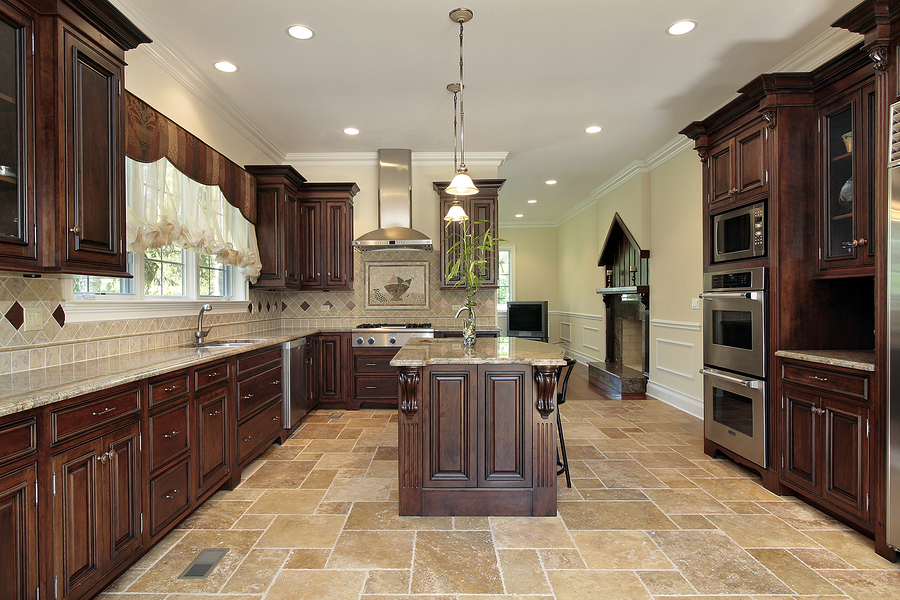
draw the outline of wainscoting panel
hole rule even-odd
[[[695,344],[660,338],[656,338],[655,358],[656,368],[661,371],[672,374],[692,380],[697,379],[699,368],[695,352]]]
[[[561,321],[559,325],[559,336],[560,340],[568,342],[572,342],[571,335],[571,323]]]

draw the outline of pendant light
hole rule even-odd
[[[457,126],[458,106],[457,101],[458,93],[461,89],[460,84],[456,83],[447,84],[447,89],[453,93],[454,117],[453,116],[454,130],[454,172],[457,172],[457,142],[458,138],[457,133]],[[459,204],[458,199],[454,197],[452,204],[444,218],[445,221],[451,221],[456,222],[468,220],[468,216],[461,205]]]
[[[459,23],[460,27],[459,39],[460,43],[460,56],[459,67],[460,71],[459,84],[459,133],[460,161],[455,171],[455,176],[446,190],[450,194],[457,196],[462,195],[472,195],[479,192],[466,170],[464,155],[464,109],[463,54],[463,25],[472,19],[473,15],[472,11],[466,8],[459,8],[452,11],[449,16],[452,21]]]

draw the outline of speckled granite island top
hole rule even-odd
[[[0,376],[0,417],[100,390],[220,359],[317,333],[320,329],[286,328],[238,336],[238,338],[252,339],[261,341],[239,347],[221,348],[195,348],[178,346],[144,351],[63,365],[8,374]]]
[[[526,339],[501,337],[502,338],[478,338],[471,349],[464,348],[461,338],[436,339],[430,338],[413,338],[404,345],[391,361],[391,366],[404,367],[415,367],[439,364],[519,364],[557,366],[565,364],[565,350],[551,344]]]
[[[875,372],[875,350],[780,350],[775,352],[775,356],[820,364],[836,366],[864,371]]]

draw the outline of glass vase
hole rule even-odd
[[[476,338],[476,319],[473,311],[467,311],[468,317],[465,319],[462,333],[463,341],[463,345],[467,347],[474,346]]]

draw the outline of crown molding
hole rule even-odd
[[[644,160],[649,171],[652,171],[684,152],[694,148],[694,141],[682,135],[678,135],[669,142],[654,152]]]
[[[296,166],[337,167],[374,166],[378,164],[378,152],[326,152],[324,153],[290,153],[285,156],[284,163]],[[429,166],[452,167],[454,163],[454,157],[452,152],[412,152],[412,166]],[[498,167],[504,163],[508,154],[507,152],[476,152],[466,154],[466,164],[470,167]]]
[[[169,44],[161,30],[151,25],[145,16],[128,0],[117,0],[120,11],[154,40],[152,44],[141,45],[134,51],[143,52],[179,83],[230,125],[262,153],[276,163],[280,164],[284,159],[286,152],[273,138],[248,115],[229,99],[222,90],[193,63]]]
[[[774,67],[771,72],[803,72],[813,70],[843,52],[858,44],[862,41],[862,36],[842,29],[834,28],[829,28],[786,59]]]
[[[525,229],[548,228],[555,228],[558,224],[554,221],[543,221],[523,223],[519,222],[499,221],[498,224],[499,229]]]

